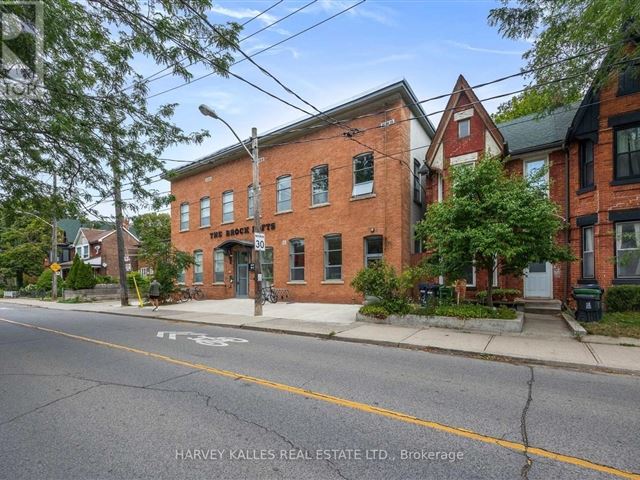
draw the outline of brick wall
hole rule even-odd
[[[410,152],[398,153],[409,149],[409,122],[398,122],[412,115],[406,107],[385,114],[375,115],[349,122],[350,126],[362,129],[376,126],[392,117],[397,122],[389,127],[372,129],[356,137],[361,142],[383,152],[393,153],[393,159],[374,152],[374,196],[358,199],[352,198],[352,160],[354,156],[371,150],[347,138],[317,141],[311,140],[341,134],[343,129],[329,126],[312,130],[305,136],[296,138],[297,144],[260,148],[260,156],[265,159],[260,165],[262,192],[262,224],[275,223],[275,229],[266,231],[266,244],[274,250],[274,287],[288,289],[292,298],[297,301],[320,302],[361,302],[349,284],[364,263],[364,238],[370,235],[384,235],[384,259],[398,269],[410,261],[411,244],[410,221],[411,184],[407,169],[411,164]],[[248,155],[172,182],[172,193],[177,199],[172,205],[172,241],[177,248],[189,252],[203,250],[204,266],[202,287],[209,298],[227,298],[235,296],[234,287],[230,280],[235,276],[231,259],[225,256],[225,284],[214,284],[213,251],[221,243],[231,238],[252,242],[251,228],[253,221],[247,218],[247,188],[252,182],[251,162]],[[342,282],[324,282],[324,235],[342,234]],[[312,207],[310,172],[312,167],[324,164],[329,166],[329,205]],[[302,237],[305,241],[305,283],[289,283],[289,240]],[[292,175],[292,213],[276,213],[276,179],[283,175]],[[222,226],[222,192],[234,190],[234,222]],[[211,227],[199,228],[199,200],[207,195],[211,200]],[[190,202],[190,230],[179,232],[180,206],[184,202]],[[400,96],[376,107],[377,111],[402,106]],[[248,232],[231,237],[226,235],[226,230],[249,227]],[[187,284],[193,284],[193,271],[188,270],[185,278]],[[223,232],[221,237],[211,238],[212,232]],[[253,276],[251,272],[249,285],[253,293]],[[234,247],[234,251],[246,247]]]

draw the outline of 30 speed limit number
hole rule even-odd
[[[265,234],[263,233],[255,233],[254,242],[254,247],[256,251],[265,251]]]

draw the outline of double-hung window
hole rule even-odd
[[[594,144],[592,140],[585,140],[580,143],[580,188],[585,188],[593,186],[594,182]]]
[[[223,283],[224,279],[225,257],[224,250],[220,249],[214,249],[214,283]]]
[[[203,197],[200,201],[200,227],[206,227],[210,226],[210,197]]]
[[[358,156],[353,159],[353,187],[352,196],[354,197],[373,193],[374,179],[374,159],[372,153],[367,153]]]
[[[618,278],[640,278],[640,220],[633,222],[616,223],[616,272]]]
[[[202,250],[195,250],[194,253],[193,279],[193,283],[203,283],[203,254]]]
[[[227,191],[222,194],[222,223],[229,223],[234,221],[234,195],[233,191]]]
[[[276,211],[281,212],[288,211],[292,209],[291,182],[291,176],[287,175],[278,178],[276,188]]]
[[[267,247],[261,255],[261,265],[262,281],[263,287],[267,287],[273,284],[274,275],[273,272],[273,248]]]
[[[622,180],[633,179],[640,180],[640,124],[636,126],[615,130],[615,160],[614,171],[616,180]]]
[[[322,165],[312,168],[311,173],[311,189],[312,199],[311,204],[316,205],[328,203],[329,178],[328,165]]]
[[[381,261],[383,258],[383,236],[369,236],[364,239],[364,263],[366,268],[377,262]]]
[[[594,241],[594,228],[592,224],[591,226],[582,227],[582,278],[587,279],[594,278],[595,274]]]
[[[254,193],[253,184],[252,184],[248,186],[247,191],[247,206],[248,218],[253,218],[254,216]]]
[[[291,239],[290,242],[290,281],[304,281],[305,277],[304,273],[305,263],[305,250],[304,239]]]
[[[470,136],[470,119],[466,119],[458,121],[458,138],[462,138]]]
[[[189,203],[185,202],[180,205],[180,231],[184,231],[189,230]]]
[[[340,234],[335,234],[333,235],[328,235],[324,237],[324,280],[342,280],[342,240]]]
[[[465,266],[462,279],[466,280],[467,287],[475,287],[476,283],[476,270],[475,266],[473,262],[468,262],[470,263]]]

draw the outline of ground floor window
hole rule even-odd
[[[582,278],[594,278],[595,263],[594,260],[594,227],[592,226],[582,227]]]
[[[303,239],[291,239],[290,242],[290,281],[304,281],[305,277],[304,275],[305,259],[305,247]]]
[[[194,253],[193,279],[194,283],[203,283],[203,252],[200,250],[196,250]]]
[[[382,260],[383,256],[383,236],[371,236],[364,239],[364,261],[365,267],[367,267],[374,263]]]
[[[476,269],[474,264],[471,261],[464,269],[462,278],[465,280],[468,287],[475,287],[476,283]]]
[[[262,284],[265,288],[273,284],[274,275],[273,272],[273,263],[274,259],[273,254],[273,248],[266,248],[264,252],[261,253],[261,260]]]
[[[185,284],[185,280],[186,274],[185,269],[182,269],[179,273],[176,280],[178,284]]]
[[[224,283],[225,265],[225,255],[224,251],[220,249],[216,249],[214,252],[214,283]]]
[[[340,234],[326,235],[324,241],[324,280],[342,280],[342,243]]]
[[[616,224],[616,256],[617,278],[640,278],[640,222],[626,222]]]

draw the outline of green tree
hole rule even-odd
[[[74,285],[73,289],[88,289],[92,288],[96,285],[97,281],[94,274],[92,267],[82,261],[80,261],[75,279]]]
[[[51,228],[47,224],[36,218],[24,215],[18,216],[4,208],[0,208],[0,273],[3,277],[15,279],[18,288],[22,288],[24,281],[24,275],[38,276],[42,271],[45,259],[49,257],[51,237]]]
[[[554,109],[566,104],[581,100],[582,92],[572,92],[569,97],[554,91],[539,91],[536,89],[531,89],[513,97],[508,101],[498,106],[497,112],[492,115],[493,120],[497,124],[532,114],[542,114],[549,109]]]
[[[72,265],[68,273],[65,281],[68,288],[72,289],[76,289],[76,281],[78,274],[80,268],[83,263],[79,255],[75,255],[73,259]]]
[[[531,47],[523,56],[527,63],[525,70],[535,70],[526,76],[536,88],[536,93],[527,93],[502,105],[502,113],[511,112],[507,118],[512,118],[522,111],[529,113],[548,111],[553,108],[579,99],[592,83],[597,86],[604,83],[611,72],[619,72],[626,68],[630,59],[637,59],[640,55],[640,46],[628,41],[640,36],[640,2],[629,0],[501,0],[502,5],[491,10],[488,19],[490,25],[497,26],[502,37],[527,41],[534,39]]]
[[[451,169],[452,185],[451,194],[443,202],[430,205],[423,220],[416,226],[416,234],[432,254],[426,260],[427,266],[434,275],[443,275],[450,279],[461,278],[466,267],[473,261],[478,271],[485,271],[490,280],[497,263],[500,273],[520,276],[529,263],[546,261],[555,262],[573,259],[569,249],[556,243],[556,237],[565,224],[558,211],[559,207],[546,195],[546,186],[541,180],[545,172],[540,172],[533,177],[511,176],[507,173],[501,160],[495,156],[481,159],[475,166],[459,166]],[[492,282],[488,282],[487,293],[488,306],[493,306]]]
[[[147,213],[134,217],[133,224],[141,242],[141,246],[138,252],[138,259],[142,262],[153,268],[155,277],[161,285],[161,295],[165,296],[173,291],[176,280],[182,270],[192,265],[194,261],[193,256],[188,253],[177,250],[171,243],[171,220],[168,214]]]
[[[194,70],[203,68],[225,76],[233,59],[231,54],[241,27],[233,22],[211,29],[195,12],[206,15],[213,2],[209,0],[139,2],[135,0],[102,0],[85,2],[58,0],[43,3],[43,11],[43,76],[37,81],[39,98],[0,99],[0,189],[8,196],[23,198],[50,189],[40,174],[58,172],[58,182],[68,198],[80,206],[96,200],[87,196],[97,191],[102,198],[112,195],[113,176],[108,160],[116,158],[120,175],[125,178],[135,199],[127,207],[135,208],[154,197],[145,189],[153,174],[163,173],[164,169],[159,157],[166,148],[179,143],[201,142],[207,131],[185,132],[171,122],[176,103],[168,103],[152,109],[148,105],[149,82],[138,70],[150,61],[166,67],[167,72],[187,81],[193,77]],[[33,22],[27,11],[32,6],[17,2],[1,2],[0,14],[19,14],[27,25]],[[20,35],[16,40],[7,40],[12,51],[22,58],[33,54],[28,35]]]

